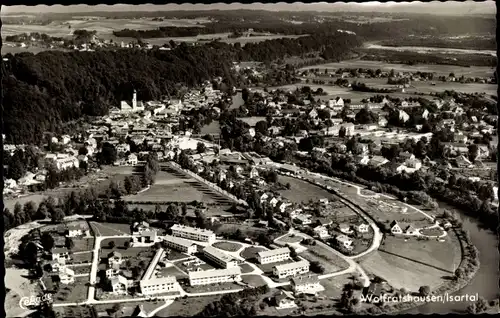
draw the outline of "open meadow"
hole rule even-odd
[[[195,316],[201,312],[207,305],[216,301],[223,297],[219,295],[213,295],[215,296],[203,297],[196,297],[184,298],[180,300],[176,301],[169,306],[163,309],[156,313],[155,317],[190,317]]]
[[[346,261],[325,248],[317,244],[312,246],[309,245],[305,246],[308,249],[306,251],[299,253],[300,256],[307,260],[311,262],[317,261],[325,268],[325,273],[334,273],[343,270],[348,269],[349,265]]]
[[[377,61],[355,60],[347,60],[340,62],[309,66],[302,68],[301,70],[318,68],[321,70],[328,69],[330,70],[342,68],[357,68],[380,69],[383,71],[389,71],[393,69],[396,72],[429,72],[446,76],[453,72],[457,76],[461,76],[461,75],[473,77],[492,77],[494,72],[494,68],[490,67],[477,66],[471,67],[465,67],[450,65],[432,65],[426,64],[410,65],[400,64],[382,63]]]
[[[125,29],[142,30],[155,29],[159,27],[204,27],[198,24],[209,22],[208,20],[200,19],[165,19],[162,21],[152,21],[152,19],[102,19],[90,21],[84,20],[76,20],[56,21],[46,25],[22,24],[7,24],[2,26],[2,37],[18,34],[35,32],[44,33],[53,37],[61,37],[70,36],[72,31],[78,29],[83,29],[91,31],[96,30],[98,36],[112,35],[112,31],[117,31]]]
[[[372,274],[383,278],[392,286],[399,289],[405,288],[413,292],[418,292],[419,287],[427,285],[434,289],[443,283],[452,275],[450,272],[439,269],[418,263],[408,259],[379,250],[372,253],[360,263],[368,274]]]
[[[147,190],[138,194],[126,196],[123,200],[131,202],[189,202],[196,201],[208,203],[216,203],[224,205],[230,204],[229,200],[213,190],[210,189],[205,185],[187,175],[171,170],[167,171],[161,170],[157,175],[154,184]]]
[[[331,198],[334,196],[327,191],[317,186],[305,181],[283,175],[279,175],[278,179],[280,183],[285,184],[290,183],[290,189],[280,191],[280,194],[292,202],[296,203],[307,202],[310,200],[317,201],[323,198]]]
[[[388,236],[385,238],[383,246],[380,247],[380,251],[393,255],[397,255],[403,258],[434,267],[441,270],[453,272],[453,268],[458,266],[460,264],[461,256],[460,244],[456,236],[453,231],[449,231],[448,236],[444,238],[445,242],[441,242],[435,239],[423,240],[418,240],[415,238],[408,238],[405,242],[404,238]]]
[[[76,277],[74,283],[68,285],[60,284],[60,288],[56,293],[52,295],[54,302],[61,303],[67,303],[82,302],[86,300],[87,296],[87,292],[89,281],[89,277]],[[49,280],[55,276],[49,277],[45,278]]]
[[[4,199],[4,206],[12,212],[16,203],[18,202],[22,205],[32,200],[37,205],[47,197],[54,197],[55,199],[62,198],[73,191],[77,192],[89,187],[95,188],[98,193],[103,191],[108,188],[110,184],[114,181],[119,183],[124,181],[125,177],[135,173],[135,168],[131,166],[106,166],[100,171],[91,173],[72,183],[71,186],[65,187],[60,187],[56,189],[33,193],[31,193],[15,198],[10,198]]]
[[[497,95],[497,85],[493,84],[471,83],[449,82],[436,81],[412,81],[410,87],[405,88],[405,92],[397,91],[389,94],[390,96],[402,98],[416,97],[420,94],[425,94],[438,93],[447,90],[452,90],[465,93],[484,93],[488,95]],[[326,85],[306,84],[315,90],[321,87],[329,96],[338,96],[344,98],[350,98],[356,101],[358,99],[373,96],[373,93],[354,91],[350,88],[330,85]],[[380,89],[396,89],[397,85],[387,83],[387,78],[348,78],[348,82],[357,82],[366,84],[368,87]],[[311,79],[322,80],[327,82],[331,81],[335,81],[340,77],[318,76]],[[307,77],[302,77],[304,83]],[[288,84],[290,88],[294,87]]]

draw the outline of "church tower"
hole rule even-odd
[[[133,93],[132,104],[132,109],[136,109],[137,105],[137,93],[135,89],[134,89]]]

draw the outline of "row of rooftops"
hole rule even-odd
[[[188,233],[196,234],[201,235],[206,235],[208,236],[215,235],[213,231],[206,229],[196,228],[182,225],[178,224],[176,224],[171,227],[171,230],[176,231],[180,231]]]

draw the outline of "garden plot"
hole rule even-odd
[[[410,207],[404,205],[398,201],[394,200],[369,198],[366,203],[369,208],[368,210],[370,215],[374,216],[377,219],[384,222],[391,222],[395,220],[400,222],[404,222],[411,223],[415,227],[425,227],[429,226],[433,224],[425,215]]]
[[[57,291],[52,297],[55,303],[69,303],[82,302],[86,300],[87,296],[87,292],[89,281],[89,277],[76,277],[74,283],[68,285],[60,284]]]

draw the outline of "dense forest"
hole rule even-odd
[[[482,38],[475,38],[477,37],[454,39],[430,38],[426,37],[418,38],[415,37],[411,38],[406,37],[406,38],[395,39],[385,40],[377,44],[388,46],[416,46],[431,47],[444,48],[457,49],[488,50],[496,50],[497,46],[496,44],[496,40],[494,37]]]
[[[412,65],[421,64],[452,65],[468,67],[475,66],[482,66],[495,67],[497,63],[497,58],[494,56],[475,54],[462,54],[428,53],[422,53],[407,51],[397,51],[378,49],[363,49],[362,52],[367,53],[361,58],[365,60],[380,61],[390,63],[398,63]]]
[[[25,53],[4,56],[9,60],[2,67],[2,83],[4,90],[4,130],[7,136],[7,142],[20,143],[37,143],[45,131],[59,132],[62,123],[71,121],[84,116],[98,116],[106,114],[110,106],[119,104],[119,100],[130,100],[133,87],[137,90],[139,98],[143,100],[155,100],[168,93],[175,95],[180,85],[190,87],[198,85],[202,81],[219,76],[225,78],[229,84],[235,84],[231,70],[231,61],[271,61],[289,56],[298,56],[311,52],[323,52],[329,60],[339,60],[346,57],[352,49],[362,44],[357,37],[342,33],[300,37],[296,39],[283,39],[271,40],[244,46],[213,42],[200,46],[189,47],[184,42],[171,51],[125,49],[90,52],[43,52],[36,55]]]
[[[354,21],[332,20],[327,20],[321,23],[307,19],[299,24],[288,22],[286,18],[280,19],[275,17],[268,14],[250,16],[246,19],[239,18],[235,19],[230,15],[219,17],[214,21],[195,27],[180,28],[176,27],[162,27],[151,30],[124,30],[113,32],[116,37],[131,37],[152,38],[171,37],[194,36],[203,34],[232,33],[246,31],[251,28],[255,32],[268,32],[276,34],[295,35],[315,34],[326,32],[334,32],[338,30],[348,30],[368,40],[378,40],[400,38],[405,38],[409,35],[418,36],[446,36],[468,34],[473,33],[492,34],[496,26],[494,19],[476,17],[472,18],[454,17],[422,16],[399,20],[391,20],[379,23],[359,23]]]

